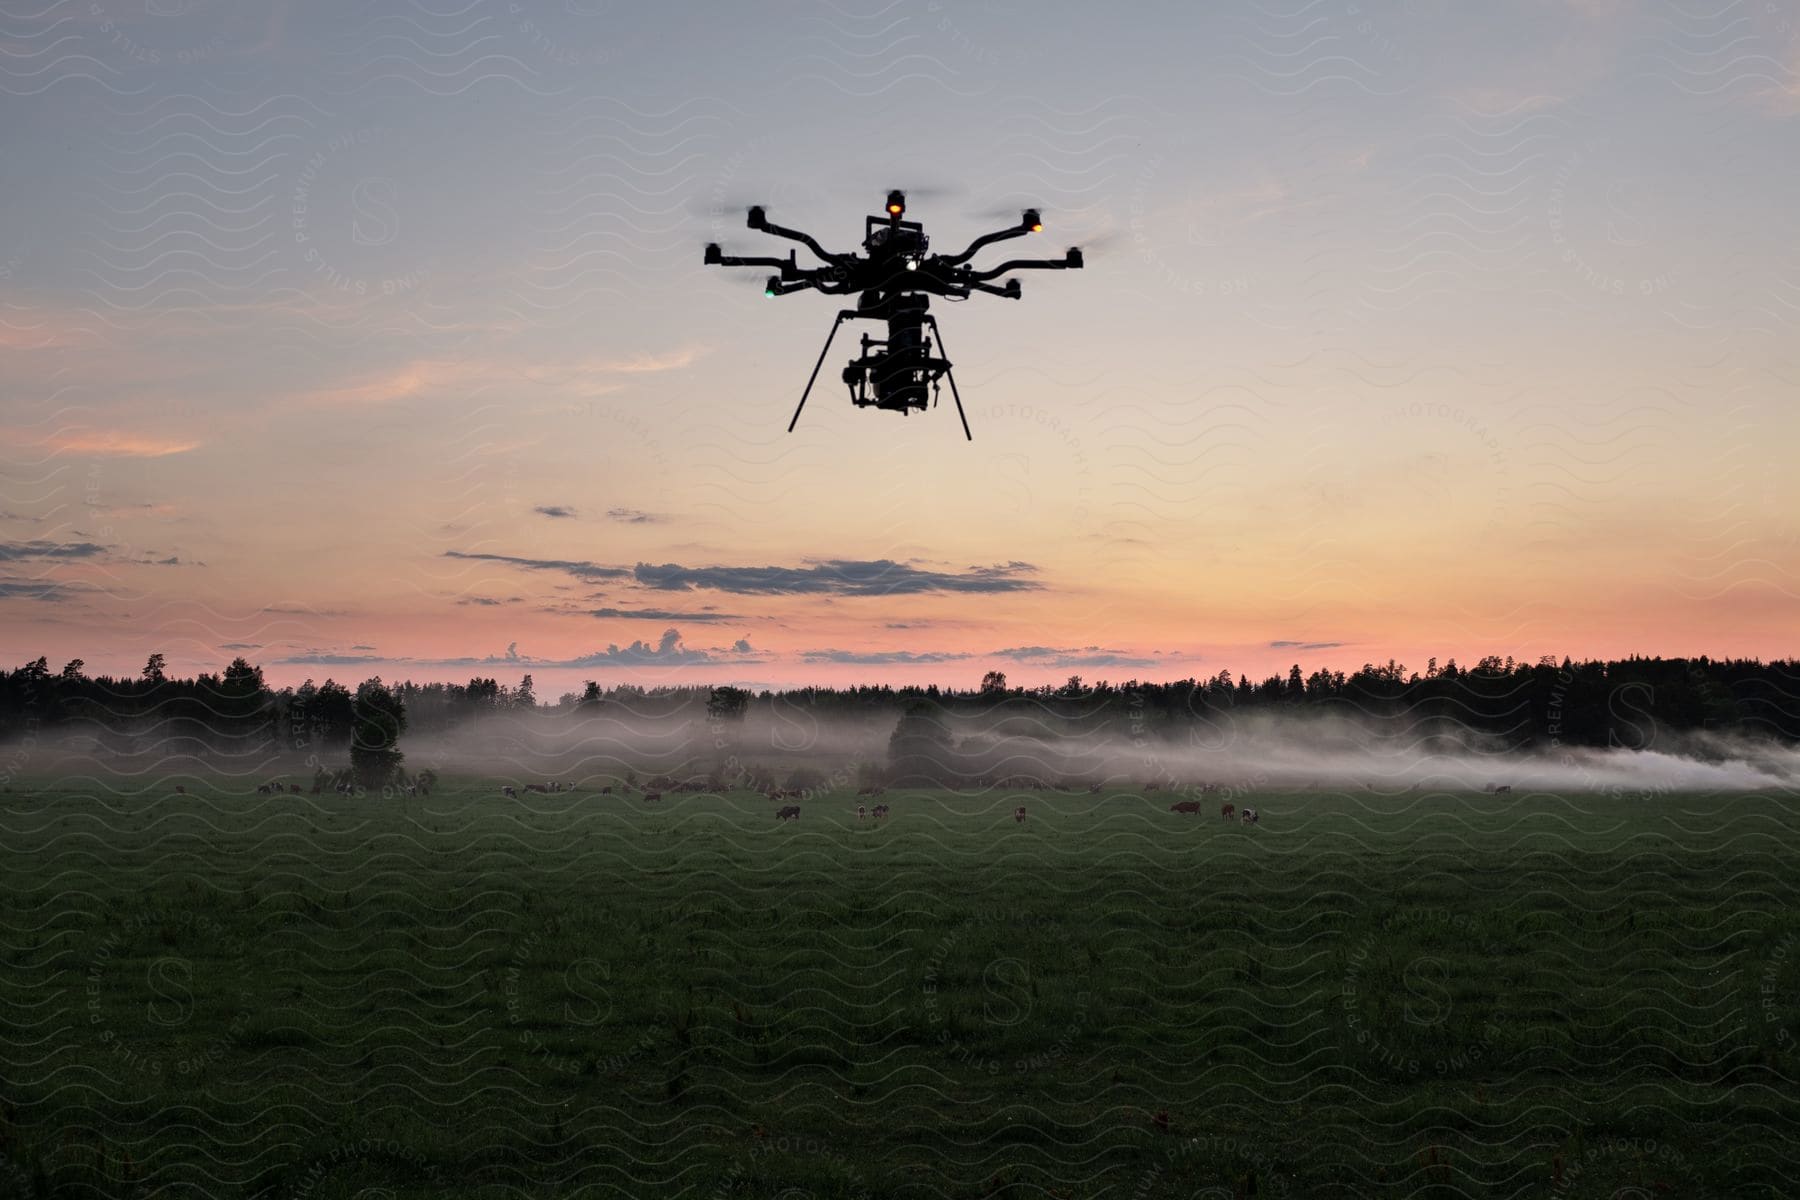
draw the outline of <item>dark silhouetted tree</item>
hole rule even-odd
[[[377,676],[359,685],[354,701],[353,732],[350,751],[351,765],[359,784],[368,788],[379,788],[393,781],[399,772],[404,756],[398,748],[399,739],[406,729],[405,705]]]

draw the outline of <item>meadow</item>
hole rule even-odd
[[[1262,811],[1260,825],[1168,811],[1168,793],[890,791],[887,821],[858,820],[850,793],[807,797],[795,822],[757,793],[669,794],[659,806],[590,788],[505,799],[495,779],[450,778],[427,797],[255,795],[245,784],[74,777],[12,781],[0,808],[0,1196],[492,1196],[881,1197],[1788,1196],[1800,1191],[1800,816],[1790,795],[1298,792],[1232,797]]]

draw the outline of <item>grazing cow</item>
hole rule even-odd
[[[547,793],[549,789],[545,785],[535,784],[526,785],[528,791],[540,793]]]
[[[871,787],[864,787],[859,789],[856,793],[857,797],[874,795],[874,789]]]
[[[1236,814],[1235,806],[1231,803],[1227,802],[1222,805],[1221,812],[1221,816],[1225,819],[1232,819]]]
[[[185,795],[186,793],[185,785],[175,785],[175,793],[179,795]]]
[[[1089,785],[1088,790],[1090,794],[1098,794],[1101,790],[1101,784],[1097,783],[1093,783]]]
[[[613,790],[612,786],[608,785],[602,787],[601,792],[603,794],[612,794]]]
[[[889,807],[885,804],[877,804],[873,810],[873,817],[878,820],[885,818],[889,812]]]
[[[515,788],[509,785],[505,785],[502,790],[504,796],[511,798],[516,798],[517,794]]]
[[[296,795],[302,794],[300,785],[295,784],[290,787],[291,794]]]
[[[797,805],[788,805],[779,809],[776,815],[780,820],[793,819],[798,819],[800,815],[800,807]]]
[[[858,805],[856,811],[858,819],[861,820],[866,819],[867,815],[867,811],[865,807],[861,805]]]
[[[1494,788],[1495,794],[1509,794],[1512,790],[1510,785],[1500,785]]]
[[[1182,801],[1170,806],[1170,812],[1189,814],[1197,814],[1200,810],[1200,804],[1196,801]]]
[[[311,790],[311,794],[316,795],[320,794],[322,789],[320,784],[315,783]]]
[[[661,792],[646,792],[643,797],[644,803],[654,803],[661,802],[663,797]]]
[[[1147,793],[1159,790],[1159,784],[1152,782],[1144,784],[1143,791]]]
[[[1024,806],[1015,807],[1014,814],[1015,822],[1022,823],[1026,820],[1026,810]]]
[[[1259,820],[1259,813],[1253,808],[1247,807],[1242,810],[1241,820],[1245,824],[1257,824]]]

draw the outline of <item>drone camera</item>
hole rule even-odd
[[[1028,209],[1023,213],[1022,224],[1024,228],[1033,233],[1042,232],[1044,227],[1038,209]]]
[[[766,227],[767,223],[765,209],[760,206],[751,206],[748,210],[747,227],[753,229],[760,230]]]

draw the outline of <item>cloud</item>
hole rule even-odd
[[[1342,647],[1344,643],[1332,641],[1328,642],[1309,642],[1290,640],[1276,640],[1268,643],[1269,648],[1278,649],[1288,649],[1319,650]]]
[[[654,564],[640,562],[633,568],[614,567],[583,560],[556,560],[445,550],[444,557],[509,564],[534,570],[561,571],[579,579],[632,577],[643,586],[659,591],[715,590],[740,595],[786,594],[880,596],[941,592],[956,593],[995,593],[1042,589],[1042,583],[1023,577],[1036,571],[1032,564],[1021,562],[969,567],[959,573],[930,570],[890,560],[804,560],[807,566],[691,567],[672,563]]]
[[[742,619],[739,615],[712,611],[681,611],[662,609],[641,609],[637,610],[612,608],[590,610],[593,617],[604,619],[633,619],[667,621],[718,622]]]
[[[577,513],[573,507],[562,505],[540,505],[534,507],[532,511],[537,514],[552,518],[565,519],[576,517]]]
[[[280,664],[337,666],[344,665],[360,665],[393,661],[377,655],[316,652],[286,657],[278,660]]]
[[[0,578],[0,599],[27,599],[45,601],[54,601],[66,599],[69,591],[66,585],[50,581]]]
[[[187,452],[198,447],[201,443],[193,440],[160,437],[123,430],[92,430],[56,434],[44,444],[52,450],[112,457],[160,457]]]
[[[637,524],[660,523],[668,519],[664,516],[630,508],[616,507],[608,510],[606,514],[609,519],[620,522]]]
[[[497,599],[471,596],[458,599],[456,604],[466,606],[499,606],[508,602]]]
[[[1152,657],[1143,657],[1094,646],[1075,648],[1056,648],[1040,646],[1005,648],[992,652],[993,657],[1007,658],[1027,665],[1043,667],[1145,667],[1158,665],[1159,659]]]
[[[535,570],[563,571],[580,579],[629,577],[633,573],[627,568],[605,566],[585,561],[536,559],[496,554],[472,553],[451,550],[443,552],[445,557],[474,561],[483,561],[503,563]]]
[[[826,649],[804,651],[801,656],[806,662],[864,665],[909,665],[942,663],[966,660],[976,656],[967,653],[954,652],[871,651],[866,652]]]
[[[737,594],[820,594],[878,596],[935,592],[990,593],[1041,589],[1041,583],[1018,576],[1035,571],[1032,565],[1018,562],[984,567],[971,566],[961,573],[924,570],[889,560],[810,560],[807,567],[686,567],[674,564],[638,564],[633,573],[639,583],[657,590],[678,591],[706,588]]]
[[[235,642],[220,644],[218,648],[223,650],[242,651],[260,649],[262,644],[256,643],[248,643]]]
[[[92,559],[106,554],[106,547],[92,542],[58,543],[40,539],[27,541],[0,542],[0,561]]]
[[[622,648],[615,644],[602,651],[548,665],[567,667],[724,665],[765,661],[763,656],[754,651],[747,639],[738,639],[730,648],[696,649],[686,647],[678,630],[672,627],[665,630],[655,646],[640,640]]]

